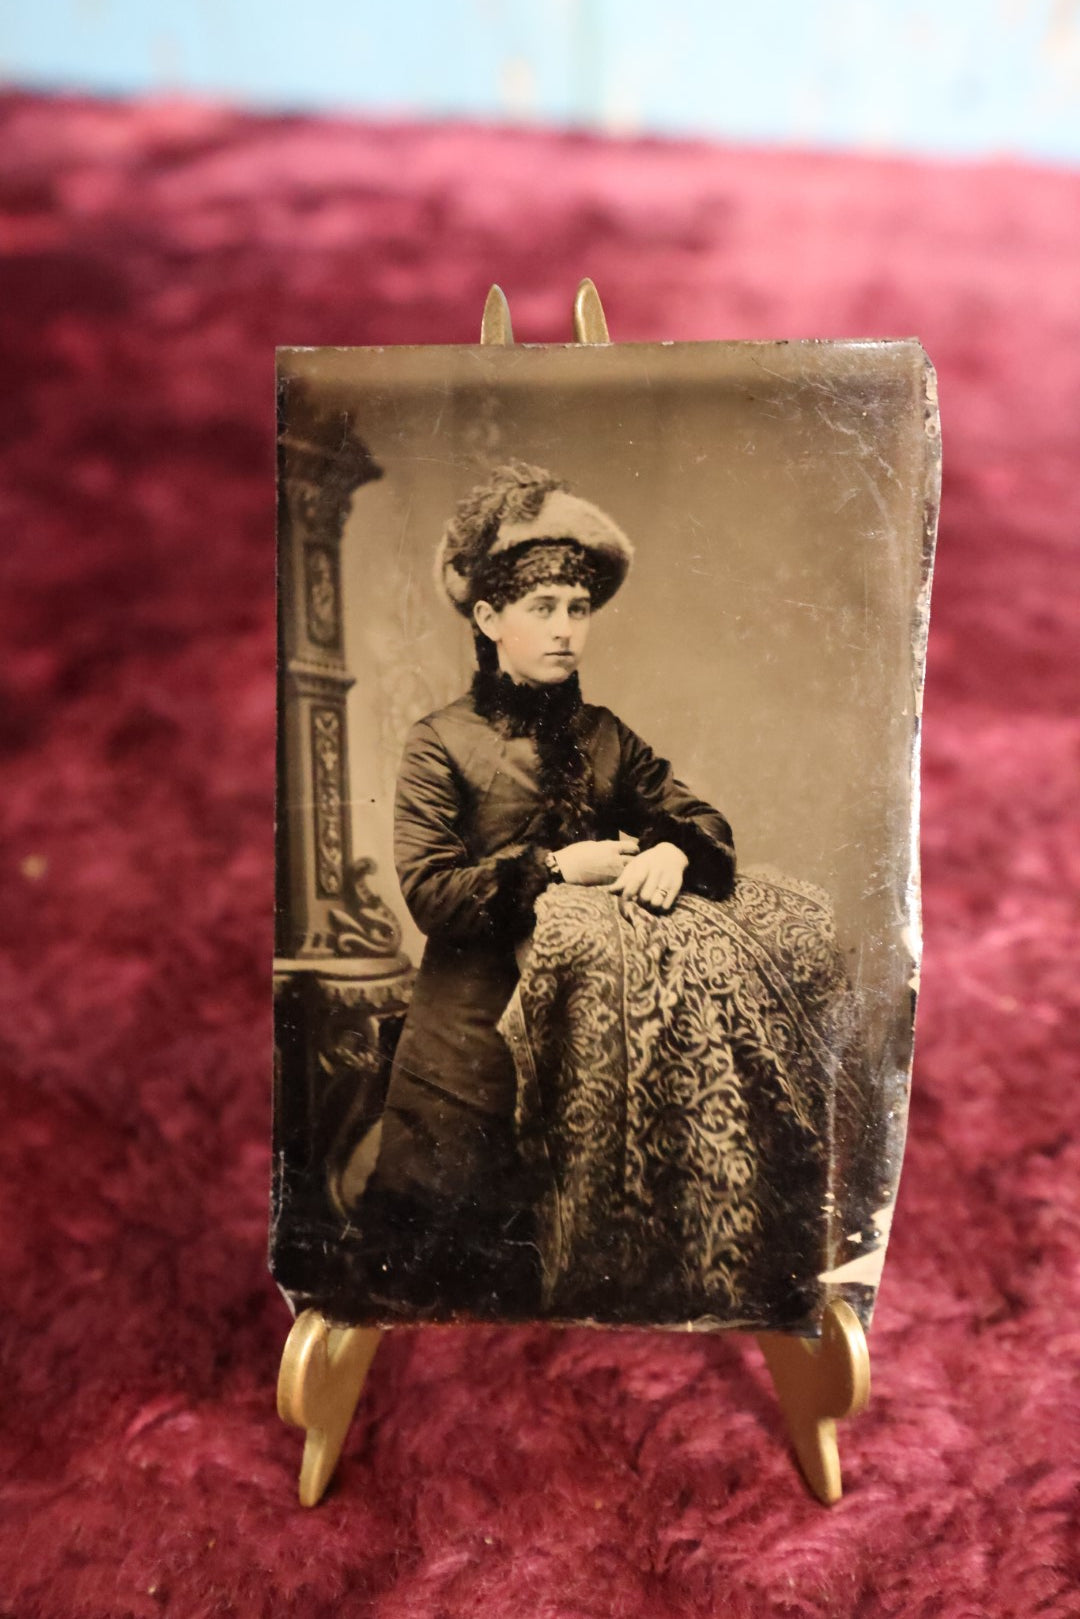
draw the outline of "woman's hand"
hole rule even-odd
[[[556,851],[556,859],[565,882],[580,885],[608,884],[619,878],[638,848],[638,839],[625,835],[616,840],[579,841]]]
[[[682,887],[683,876],[688,862],[687,856],[671,842],[662,842],[638,854],[627,862],[621,874],[612,886],[612,891],[634,898],[647,907],[662,913],[670,911]]]

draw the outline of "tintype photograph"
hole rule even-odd
[[[350,1324],[512,1319],[815,1330],[827,1300],[841,1296],[870,1321],[903,1155],[918,966],[917,747],[939,465],[933,373],[917,341],[279,350],[279,724],[272,1271],[289,1300]]]

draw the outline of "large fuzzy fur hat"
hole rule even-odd
[[[474,489],[460,501],[438,545],[435,568],[436,583],[459,613],[471,617],[478,572],[489,558],[535,541],[577,541],[594,565],[595,585],[592,592],[594,609],[606,604],[622,584],[634,555],[632,545],[620,528],[596,505],[571,493],[566,483],[545,470],[514,460],[494,468],[486,482]]]

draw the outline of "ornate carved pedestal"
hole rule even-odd
[[[382,474],[347,415],[291,391],[279,441],[279,781],[275,989],[275,1212],[288,1200],[290,1230],[331,1231],[347,1218],[348,1187],[342,1174],[364,1168],[363,1146],[381,1114],[392,1047],[408,1000],[412,973],[394,914],[368,883],[375,863],[353,855],[349,795],[346,696],[354,681],[346,665],[340,557],[343,531],[354,491]],[[275,1219],[274,1272],[288,1290],[293,1263],[279,1241]],[[298,1250],[295,1261],[299,1292],[311,1261]]]
[[[276,1058],[275,1119],[276,1198],[290,1197],[290,1227],[301,1227],[300,1203],[307,1221],[337,1223],[348,1219],[349,1187],[343,1181],[355,1154],[362,1151],[382,1113],[392,1053],[407,1003],[412,973],[402,957],[399,972],[389,972],[385,961],[317,958],[277,958],[274,972]]]

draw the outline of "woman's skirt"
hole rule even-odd
[[[540,1186],[538,1213],[545,1313],[558,1318],[648,1322],[698,1321],[811,1329],[820,1310],[830,1224],[830,1122],[837,1083],[850,1046],[850,1000],[828,902],[815,887],[764,870],[741,875],[732,898],[719,902],[684,893],[663,917],[599,888],[557,887],[540,896],[530,951],[499,1028],[515,1060],[519,1146]]]

